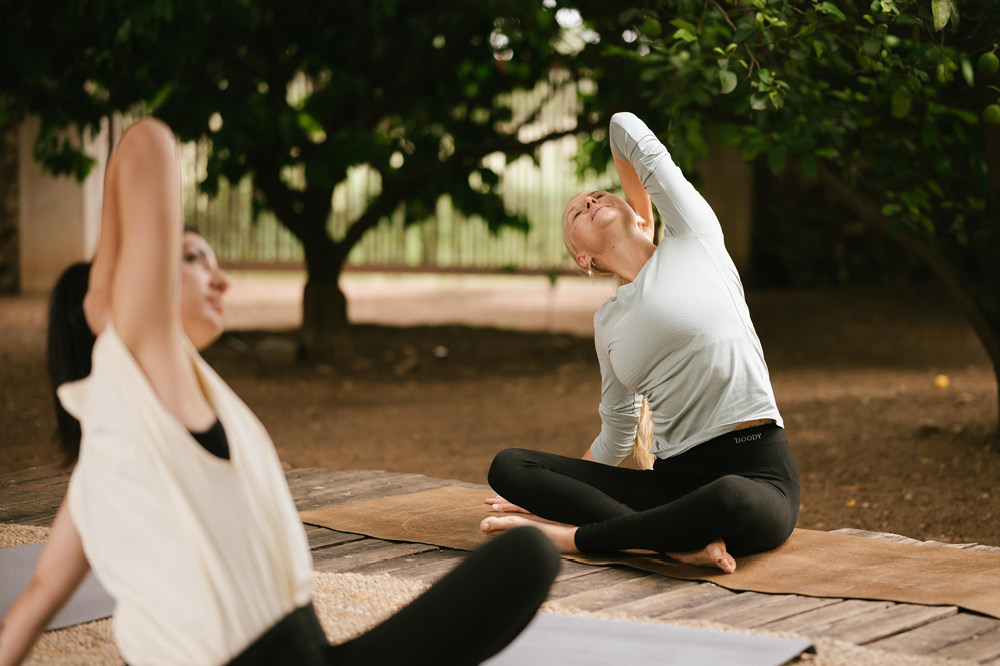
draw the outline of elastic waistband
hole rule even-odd
[[[701,443],[675,456],[654,461],[654,469],[657,462],[673,461],[672,464],[685,460],[697,460],[707,457],[734,456],[743,456],[761,446],[769,447],[775,445],[787,444],[784,429],[776,424],[766,424],[728,432]]]
[[[774,423],[770,423],[732,431],[731,431],[707,441],[703,445],[717,442],[736,445],[755,442],[766,443],[773,441],[780,440],[785,438],[784,429]]]

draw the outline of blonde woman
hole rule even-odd
[[[602,190],[574,195],[565,208],[562,225],[566,247],[583,271],[616,274],[621,285],[595,316],[595,341],[602,376],[601,431],[581,460],[523,449],[509,449],[495,456],[488,479],[498,496],[486,501],[497,511],[525,511],[572,526],[541,526],[561,552],[606,552],[634,548],[651,549],[688,563],[735,571],[735,556],[771,550],[785,541],[795,526],[799,503],[799,475],[782,427],[761,348],[749,314],[738,273],[726,249],[716,214],[673,162],[667,150],[643,122],[631,113],[618,113],[610,123],[611,150],[627,200]],[[652,424],[652,470],[617,468],[633,447],[643,396],[648,402]],[[490,535],[533,522],[515,516],[485,518],[480,528]],[[653,241],[652,207],[655,203],[665,224],[665,236],[658,246]]]
[[[413,603],[369,632],[335,647],[327,643],[310,600],[311,553],[274,447],[260,422],[198,354],[194,346],[208,344],[222,332],[221,297],[227,286],[207,245],[199,238],[182,238],[179,167],[174,137],[163,123],[144,118],[127,131],[109,161],[105,182],[101,240],[84,305],[88,326],[97,334],[90,375],[59,387],[59,400],[82,425],[78,462],[31,581],[5,617],[0,637],[0,666],[20,663],[53,615],[65,603],[90,568],[115,600],[115,638],[122,656],[130,665],[388,664],[478,664],[500,650],[533,618],[558,570],[558,556],[538,530],[516,530],[472,555]],[[507,566],[520,573],[516,581],[493,575]]]

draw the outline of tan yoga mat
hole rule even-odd
[[[565,555],[570,560],[593,565],[621,564],[677,578],[709,581],[729,589],[823,597],[873,599],[929,605],[952,605],[1000,618],[1000,555],[938,546],[918,546],[798,528],[784,545],[770,552],[738,558],[736,573],[728,574],[672,561],[651,553],[627,552],[615,556]],[[451,486],[437,489],[301,512],[302,522],[388,540],[422,543],[464,550],[474,550],[488,539],[478,530],[481,519],[494,514],[483,502],[490,495],[488,490]]]

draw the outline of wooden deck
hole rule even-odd
[[[793,632],[813,638],[828,637],[888,651],[964,659],[1000,666],[1000,620],[950,607],[936,607],[878,601],[851,600],[729,591],[710,583],[678,580],[627,568],[591,566],[565,561],[550,598],[583,610],[612,610],[639,618],[669,618],[713,621],[737,627]],[[386,573],[396,577],[432,581],[447,573],[464,553],[421,544],[392,542],[306,525],[316,570],[329,572]],[[286,477],[299,510],[305,510],[459,484],[489,492],[488,488],[412,474],[395,474],[376,471],[337,471],[317,469],[287,470]],[[65,491],[69,473],[56,467],[40,467],[0,477],[0,522],[50,526]],[[838,531],[920,545],[924,543],[895,535],[849,530]],[[1000,553],[1000,548],[964,544],[960,547]]]

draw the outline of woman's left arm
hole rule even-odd
[[[666,148],[644,122],[631,113],[623,112],[613,115],[609,128],[609,137],[612,153],[617,158],[629,166],[640,186],[658,210],[664,223],[667,234],[677,236],[693,233],[698,234],[721,234],[721,227],[712,209],[674,162]],[[627,188],[625,193],[632,199],[631,191]],[[623,177],[623,188],[626,180],[631,177]]]
[[[627,161],[612,153],[615,166],[626,197],[627,202],[642,219],[645,226],[654,224],[652,203],[649,195],[643,186],[633,166]]]
[[[57,513],[49,538],[40,555],[32,580],[17,599],[5,617],[0,632],[0,666],[12,666],[20,663],[30,651],[36,640],[58,611],[71,597],[89,571],[89,566],[79,536],[68,509],[68,505],[65,500]]]

